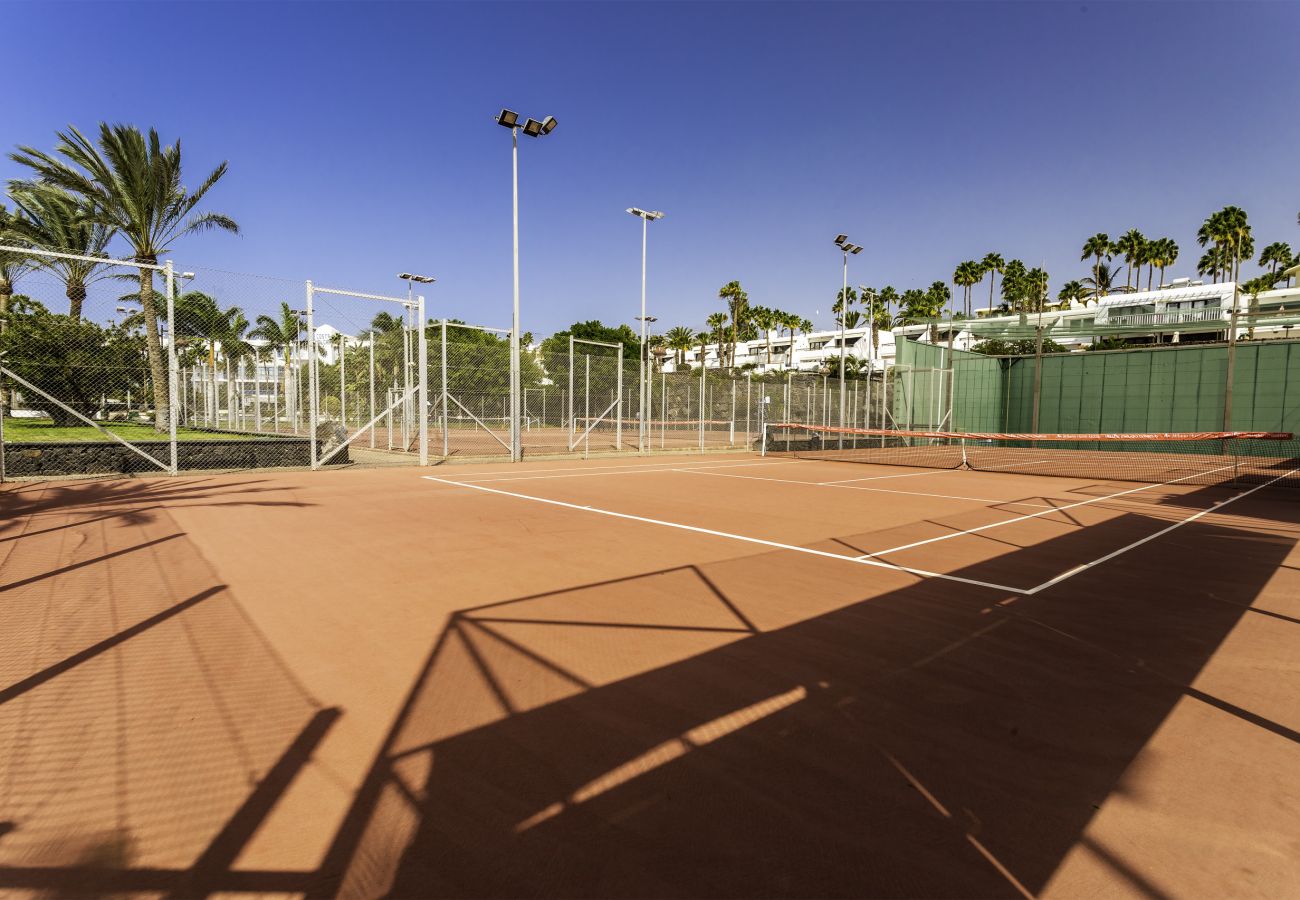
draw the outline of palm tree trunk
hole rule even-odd
[[[66,295],[69,302],[69,316],[74,320],[80,320],[83,305],[87,292],[86,285],[75,282],[69,282],[66,287]]]
[[[160,433],[168,430],[170,415],[168,405],[168,374],[162,351],[153,289],[152,270],[141,268],[139,276],[139,296],[144,319],[147,351],[151,376],[154,407],[155,430]],[[149,264],[156,264],[156,257],[144,257],[137,260]]]

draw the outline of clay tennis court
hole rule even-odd
[[[1300,879],[1300,668],[1300,493],[1274,484],[1147,483],[733,455],[9,484],[0,493],[0,893],[303,894],[314,896],[1286,896]]]

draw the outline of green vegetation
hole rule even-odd
[[[102,442],[112,440],[96,428],[85,424],[73,425],[56,424],[52,419],[5,417],[4,422],[4,437],[6,443],[30,442]],[[166,440],[166,434],[159,435],[148,422],[112,422],[100,423],[106,428],[126,440],[135,441]],[[213,432],[178,427],[177,440],[243,440],[258,439],[256,434]]]

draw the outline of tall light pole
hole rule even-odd
[[[640,335],[639,370],[638,388],[639,424],[639,451],[645,454],[647,441],[646,410],[647,403],[646,390],[647,355],[646,346],[647,335],[646,330],[647,321],[656,321],[646,316],[646,286],[647,234],[649,221],[661,219],[665,214],[661,211],[649,211],[633,207],[626,210],[629,214],[642,218],[643,226],[641,295],[641,314],[638,318],[641,324]]]
[[[539,122],[529,117],[523,126],[518,125],[518,114],[508,109],[502,109],[496,119],[498,124],[512,130],[513,188],[512,192],[513,246],[513,303],[511,345],[511,370],[510,374],[511,390],[511,456],[513,461],[520,461],[522,457],[520,425],[520,364],[519,259],[518,196],[518,132],[521,126],[525,134],[531,137],[539,137],[550,133],[557,123],[554,117],[548,116]]]
[[[845,364],[846,360],[845,333],[845,320],[848,307],[847,282],[847,261],[850,254],[856,255],[864,249],[860,246],[849,242],[846,235],[841,233],[835,237],[834,242],[841,250],[843,254],[843,286],[840,298],[840,330],[839,413],[839,426],[843,428],[845,421]],[[843,434],[841,431],[839,439],[839,447],[843,446]]]
[[[423,314],[413,316],[418,304],[413,294],[413,283],[432,284],[437,280],[431,276],[402,272],[396,277],[407,282],[408,288],[408,297],[405,307],[405,320],[403,330],[403,382],[404,398],[402,406],[404,412],[412,409],[411,394],[416,387],[413,381],[411,372],[416,346],[411,333],[411,322],[415,317],[417,327],[423,331],[425,325]],[[421,437],[421,454],[427,457],[427,431],[423,424],[427,420],[426,395],[413,405],[419,408],[419,417],[416,422],[416,431]],[[404,413],[403,452],[409,452],[409,435],[406,431],[410,424],[411,415]],[[421,374],[419,383],[421,390],[427,392],[427,366],[422,365],[420,369]],[[422,342],[417,345],[423,350],[424,346]],[[418,303],[423,305],[423,297]]]

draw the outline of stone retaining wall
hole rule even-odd
[[[155,474],[165,472],[128,448],[112,441],[98,442],[5,442],[4,453],[6,475],[13,477],[52,475],[130,473]],[[212,440],[187,440],[177,442],[178,469],[183,470],[306,467],[310,465],[310,446],[306,438],[276,438],[272,439]],[[165,464],[169,458],[169,444],[165,441],[133,442],[133,446]],[[329,460],[328,465],[333,466],[350,463],[346,447]]]

